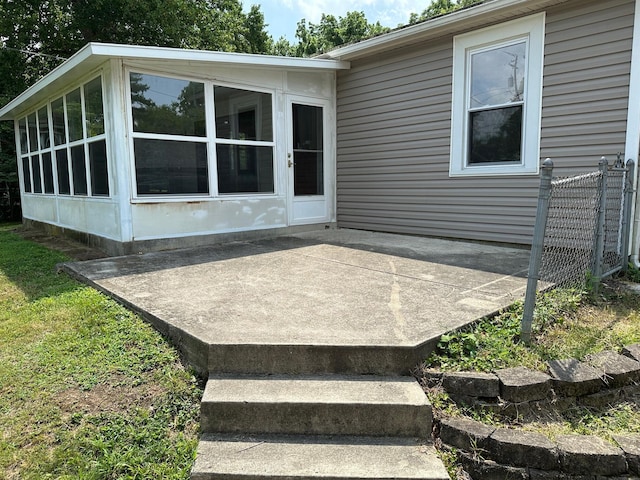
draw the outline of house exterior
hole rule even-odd
[[[538,166],[548,156],[554,161],[556,175],[595,170],[601,155],[615,160],[617,152],[638,161],[640,57],[638,3],[634,0],[586,0],[548,1],[493,1],[331,52],[324,57],[349,61],[352,67],[337,74],[338,224],[344,227],[523,244],[531,243],[539,181]],[[507,136],[521,140],[517,145],[502,144],[495,148],[504,150],[486,158],[480,139],[470,155],[473,134],[478,138],[484,133],[473,129],[481,130],[493,122],[516,131]],[[519,118],[517,124],[509,125],[510,114]]]
[[[335,73],[349,64],[333,60],[315,60],[121,45],[89,44],[1,110],[0,119],[14,119],[24,222],[81,238],[114,255],[203,244],[219,239],[236,239],[335,224]]]
[[[640,0],[495,0],[335,50],[314,59],[294,59],[92,44],[0,111],[0,118],[15,120],[25,219],[106,238],[123,252],[211,241],[211,235],[251,235],[330,225],[369,230],[520,244],[531,243],[541,159],[553,158],[557,176],[595,169],[601,155],[613,159],[620,152],[637,163],[640,140]],[[69,171],[74,171],[74,152],[83,146],[87,192],[68,196],[60,192],[56,138],[48,148],[31,151],[31,131],[40,124],[40,109],[48,104],[49,130],[55,138],[57,109],[63,97],[68,131],[75,127],[67,105],[83,105],[84,138],[66,143]],[[104,125],[93,132],[95,78],[102,78]],[[180,131],[165,128],[158,116],[174,104]],[[195,112],[180,106],[193,82],[199,85],[187,106],[200,105],[204,90],[204,107]],[[164,164],[185,157],[191,149],[190,173]],[[640,240],[636,213],[631,254],[637,262]],[[297,165],[313,165],[304,173],[295,174]],[[163,103],[157,95],[174,95]],[[80,88],[80,102],[72,96]]]

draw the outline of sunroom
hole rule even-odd
[[[335,129],[335,71],[348,68],[348,63],[332,60],[291,58],[120,45],[90,44],[0,110],[0,120],[14,120],[24,222],[78,236],[112,254],[173,248],[323,226],[335,223]]]

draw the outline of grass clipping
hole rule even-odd
[[[96,291],[55,272],[55,264],[68,259],[61,254],[24,240],[12,232],[12,227],[3,225],[0,229],[0,377],[0,478],[13,479],[59,478],[64,479],[140,479],[144,478],[187,479],[194,459],[198,433],[199,402],[202,394],[201,385],[194,375],[181,364],[177,353],[160,335],[138,317]]]

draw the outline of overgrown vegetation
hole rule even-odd
[[[584,359],[587,355],[604,350],[619,350],[624,346],[640,342],[640,293],[631,291],[622,284],[618,278],[605,283],[596,297],[592,292],[577,290],[554,290],[540,295],[534,318],[534,334],[532,344],[527,346],[518,341],[523,303],[518,302],[494,317],[484,319],[469,327],[443,337],[436,352],[425,363],[425,367],[450,371],[471,370],[488,372],[503,368],[522,366],[545,371],[545,362],[552,359],[573,358]],[[566,409],[556,409],[552,405],[539,411],[532,411],[515,419],[497,414],[490,410],[462,405],[453,402],[441,387],[434,386],[426,390],[437,417],[450,416],[466,416],[490,425],[530,430],[542,433],[552,439],[558,435],[571,434],[596,435],[609,440],[615,433],[640,433],[640,396],[611,404],[603,408],[591,408],[577,405]],[[467,479],[451,451],[443,451],[443,459],[452,478]],[[638,281],[640,272],[631,266],[623,281]]]
[[[546,360],[571,357],[582,359],[588,354],[607,349],[619,350],[622,346],[640,342],[640,296],[619,288],[604,288],[602,295],[595,298],[589,292],[576,289],[560,289],[540,294],[536,306],[533,329],[534,340],[530,346],[519,343],[520,324],[523,306],[520,300],[494,317],[486,318],[470,326],[443,336],[434,355],[428,360],[427,365],[437,367],[443,370],[473,370],[487,372],[502,368],[521,366],[544,371]]]
[[[0,383],[0,478],[13,479],[187,479],[191,468],[197,443],[201,384],[180,362],[177,352],[156,332],[138,317],[96,291],[55,272],[55,264],[68,259],[61,254],[24,240],[12,232],[12,226],[0,226]]]

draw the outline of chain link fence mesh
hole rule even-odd
[[[583,288],[590,285],[596,292],[600,280],[626,268],[633,187],[632,182],[635,166],[631,159],[624,165],[620,154],[618,160],[611,168],[603,156],[598,171],[565,178],[552,178],[553,163],[549,158],[543,163],[536,219],[522,323],[521,339],[526,343],[530,342],[537,290],[539,280],[543,282],[545,287]]]
[[[623,230],[623,217],[625,197],[625,182],[628,171],[620,166],[609,169],[607,177],[604,234],[604,239],[602,263],[602,276],[606,277],[618,271],[626,260],[621,249],[623,244],[622,238]]]
[[[551,190],[539,279],[563,287],[576,287],[584,285],[586,279],[593,266],[593,255],[601,196],[600,185],[603,178],[600,171],[573,177],[553,179],[551,183]]]

